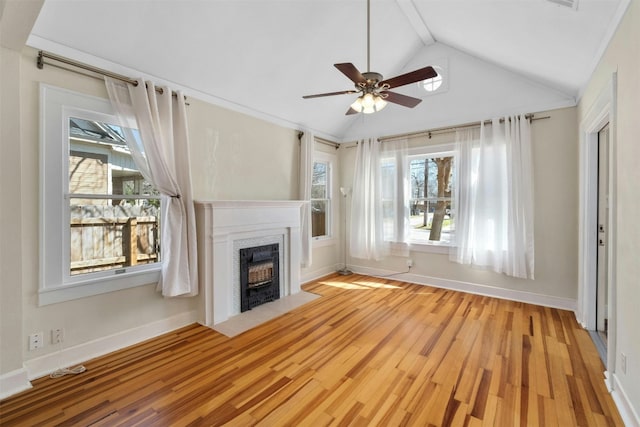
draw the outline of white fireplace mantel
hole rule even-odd
[[[239,272],[235,272],[234,257],[239,247],[245,242],[274,239],[283,243],[281,262],[281,297],[300,292],[300,224],[302,201],[266,201],[195,201],[198,241],[199,278],[201,300],[200,323],[210,327],[227,320],[232,316],[239,314],[238,304],[235,300],[234,289]]]

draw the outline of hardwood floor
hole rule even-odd
[[[465,426],[574,426],[624,425],[603,382],[603,367],[588,333],[580,328],[571,312],[358,275],[329,277],[303,287],[323,297],[232,339],[199,325],[193,325],[86,363],[87,371],[75,376],[34,381],[34,388],[0,403],[0,425],[5,426],[67,425],[96,426],[128,425],[161,426],[259,425],[264,426],[304,425]]]

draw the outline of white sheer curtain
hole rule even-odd
[[[380,170],[382,181],[383,227],[383,238],[392,255],[409,256],[409,235],[410,227],[409,214],[410,184],[409,180],[408,141],[404,139],[392,141],[386,141],[381,144],[381,161]]]
[[[312,250],[311,207],[310,203],[314,161],[313,156],[315,145],[314,135],[306,131],[301,138],[300,149],[299,188],[299,199],[305,201],[301,210],[301,267],[308,267],[312,265]]]
[[[506,117],[503,123],[494,118],[491,126],[481,125],[479,129],[458,130],[456,134],[458,157],[455,171],[457,184],[454,197],[454,208],[456,212],[456,243],[451,252],[451,260],[459,263],[490,268],[494,271],[521,278],[534,278],[533,202],[532,164],[530,130],[530,123],[524,116],[516,117]]]
[[[381,143],[375,137],[358,143],[354,176],[351,214],[350,255],[357,258],[379,260],[391,253],[404,256],[408,253],[409,213],[409,188],[406,181],[408,177],[407,140]]]
[[[198,294],[197,253],[196,242],[195,215],[192,197],[185,99],[180,91],[175,98],[171,90],[164,86],[160,94],[152,83],[138,79],[137,86],[106,77],[105,81],[110,99],[115,108],[126,136],[127,142],[135,162],[145,179],[151,183],[162,195],[161,237],[162,259],[162,273],[158,288],[164,296],[193,296]]]

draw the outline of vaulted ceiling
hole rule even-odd
[[[396,91],[424,99],[414,110],[392,105],[373,115],[344,116],[355,95],[303,100],[301,95],[352,89],[354,85],[332,65],[349,61],[362,71],[367,71],[366,0],[46,0],[27,44],[118,72],[143,74],[182,89],[188,95],[288,126],[305,130],[340,141],[372,134],[385,135],[488,118],[495,115],[529,112],[574,105],[625,10],[630,0],[554,0],[574,4],[568,7],[546,0],[371,0],[371,70],[389,77],[429,65],[437,65],[446,79],[442,90],[430,95],[414,83]]]

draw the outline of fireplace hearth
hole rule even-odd
[[[240,249],[240,311],[244,312],[262,304],[279,299],[280,295],[279,270],[279,246],[278,243]]]

